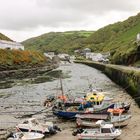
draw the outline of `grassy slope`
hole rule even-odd
[[[13,41],[11,39],[4,35],[5,34],[0,33],[0,40],[2,40]]]
[[[111,25],[109,25],[97,31],[87,39],[87,42],[89,46],[93,48],[93,50],[98,51],[110,51],[112,55],[112,59],[111,57],[112,62],[120,64],[129,64],[134,63],[139,60],[139,58],[137,54],[139,49],[136,44],[135,42],[136,40],[136,36],[140,31],[140,14],[139,14],[136,16],[130,17],[130,18],[123,22],[119,22]]]
[[[84,45],[83,41],[94,32],[90,31],[69,31],[67,32],[52,32],[45,34],[41,35],[41,36],[29,39],[23,42],[23,45],[27,48],[25,49],[38,50],[42,52],[50,51],[54,51],[59,53],[60,52],[64,52],[71,53],[76,49],[83,47],[84,47]]]

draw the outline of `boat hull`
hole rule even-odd
[[[44,131],[44,132],[40,130],[31,130],[24,128],[17,128],[22,132],[34,132],[46,135],[52,135],[58,133],[55,131],[49,131],[51,132]]]
[[[103,123],[111,123],[116,127],[122,127],[127,126],[131,118],[131,115],[125,115],[127,116],[123,115],[121,116],[119,118],[119,115],[116,119],[115,117],[110,120],[106,119],[104,120],[107,121]],[[80,118],[77,118],[76,123],[78,127],[99,127],[96,123],[97,119],[93,119],[93,118],[89,120],[84,120]],[[100,120],[99,118],[98,120]],[[102,118],[101,120],[103,120]]]
[[[44,135],[45,134],[42,134],[35,132],[36,133],[32,132],[16,132],[18,133],[14,133],[6,140],[39,140],[43,139]]]
[[[78,114],[108,114],[108,112],[104,112],[100,113],[98,112],[92,113],[78,112],[71,112],[61,111],[57,110],[59,111],[53,111],[53,114],[57,116],[58,118],[69,119],[77,119],[74,117]]]
[[[114,108],[114,104],[112,104],[107,107],[103,109],[99,109],[92,112],[77,111],[76,112],[72,111],[67,111],[63,110],[53,109],[53,114],[57,116],[58,117],[66,119],[75,119],[76,114],[110,114],[106,111],[110,108]]]
[[[80,121],[82,122],[77,122],[77,126],[80,127],[90,127],[95,128],[100,126],[95,123],[97,122],[84,121]],[[129,121],[130,120],[124,120],[126,121],[116,122],[113,123],[114,127],[124,127],[128,125]],[[107,122],[105,123],[109,123],[111,122]]]
[[[79,138],[77,139],[82,140],[112,140],[117,138],[119,136],[104,136],[106,135],[100,136],[89,136],[91,135],[85,136],[81,135],[77,137]]]
[[[44,136],[45,135],[38,133],[30,132],[26,134],[20,139],[23,140],[41,140]]]

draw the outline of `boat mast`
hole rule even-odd
[[[60,76],[60,86],[62,87],[60,87],[62,95],[63,101],[64,103],[64,93],[63,89],[62,78]]]

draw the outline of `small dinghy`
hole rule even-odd
[[[41,140],[44,136],[44,134],[42,134],[34,132],[23,132],[25,133],[21,132],[16,133],[12,134],[12,136],[11,136],[6,140]]]
[[[30,132],[28,131],[32,132],[36,132],[41,133],[46,135],[55,134],[58,132],[56,131],[61,131],[60,128],[59,128],[51,122],[41,123],[35,118],[32,118],[25,120],[23,123],[19,124],[16,126],[17,130],[24,132]]]
[[[83,133],[81,130],[82,133],[78,134],[77,133],[78,139],[85,140],[111,140],[115,139],[121,135],[121,130],[119,129],[115,129],[113,125],[114,124],[102,124],[102,120],[98,120],[100,121],[97,121],[97,125],[98,123],[100,126],[99,128],[91,129],[83,129]]]

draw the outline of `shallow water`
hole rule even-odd
[[[60,87],[59,78],[57,78],[50,81],[42,83],[34,84],[29,84],[29,82],[22,82],[19,84],[7,89],[0,89],[0,117],[1,129],[2,129],[13,126],[25,118],[19,118],[25,115],[26,115],[34,113],[39,110],[44,109],[43,104],[44,101],[47,95],[54,95],[58,94],[58,90],[56,90]],[[62,70],[64,77],[66,76],[67,77],[62,80],[63,82],[64,93],[73,95],[74,96],[79,96],[83,95],[88,91],[89,85],[89,84],[93,84],[93,87],[102,89],[104,91],[108,91],[110,97],[114,96],[120,92],[122,91],[122,89],[111,81],[110,79],[99,71],[91,67],[80,64],[70,64],[65,66],[60,66],[59,68],[55,70],[56,72],[60,70]],[[45,120],[52,120],[58,123],[58,119],[57,119],[53,116],[51,112],[46,112],[48,113],[43,113],[36,115],[32,116],[35,117]]]

